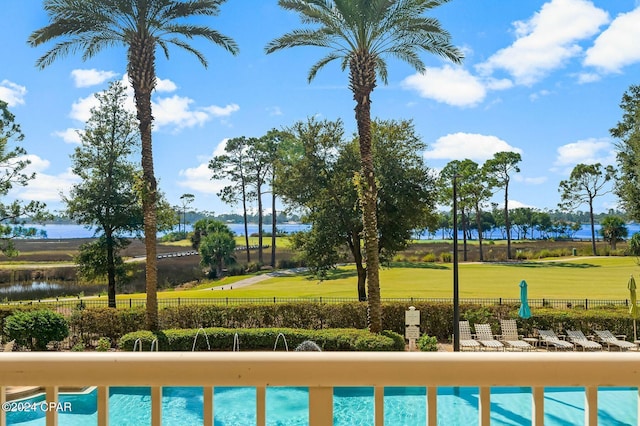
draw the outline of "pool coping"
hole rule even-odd
[[[6,401],[12,401],[35,397],[45,393],[45,388],[38,386],[8,386],[6,389]],[[68,394],[87,394],[93,391],[97,387],[93,386],[87,387],[59,387],[57,392]]]

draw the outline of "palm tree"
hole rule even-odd
[[[88,60],[103,49],[117,45],[126,46],[128,78],[133,88],[142,146],[144,228],[146,252],[147,327],[154,331],[158,326],[157,310],[156,207],[158,196],[156,180],[154,174],[152,151],[152,117],[151,95],[156,85],[155,58],[156,49],[160,47],[168,59],[170,44],[194,54],[206,68],[207,62],[203,54],[183,40],[198,36],[206,38],[235,55],[239,50],[233,40],[206,26],[187,24],[182,20],[195,16],[214,16],[218,14],[220,5],[226,0],[193,0],[189,1],[169,0],[44,0],[44,8],[49,16],[50,24],[30,34],[28,43],[34,47],[53,40],[61,40],[35,62],[40,69],[44,68],[60,57],[82,50],[82,60]]]
[[[376,213],[377,190],[374,173],[371,140],[370,96],[375,87],[378,77],[387,84],[387,71],[386,56],[394,57],[408,63],[422,73],[426,67],[418,55],[422,51],[433,53],[448,59],[455,63],[460,63],[463,57],[462,52],[450,44],[450,34],[442,28],[437,19],[421,16],[426,11],[448,2],[448,0],[278,0],[282,8],[296,12],[300,15],[303,23],[316,24],[318,28],[294,30],[270,42],[266,47],[267,54],[281,49],[299,46],[316,46],[330,49],[329,53],[311,67],[308,77],[309,83],[321,68],[335,60],[341,60],[342,70],[349,68],[349,86],[356,102],[355,113],[358,128],[361,169],[357,182],[363,213],[364,236],[367,268],[369,314],[369,331],[380,333],[381,329],[381,315],[379,282],[378,237]]]

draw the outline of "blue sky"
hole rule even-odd
[[[438,171],[450,160],[469,158],[480,164],[500,150],[512,150],[522,153],[521,172],[514,179],[510,191],[510,205],[555,209],[559,201],[558,184],[578,162],[615,164],[614,142],[607,131],[621,119],[620,98],[629,85],[640,83],[640,5],[634,0],[526,0],[453,0],[433,12],[467,56],[462,66],[452,65],[437,57],[422,55],[429,70],[421,76],[409,66],[389,58],[389,85],[379,84],[373,94],[372,116],[384,119],[413,119],[417,130],[429,147],[424,154],[427,164]],[[222,213],[236,208],[222,204],[215,194],[224,183],[211,181],[207,164],[212,155],[221,153],[225,139],[240,136],[260,136],[273,128],[282,128],[311,116],[343,120],[348,134],[355,132],[354,103],[346,82],[348,77],[335,62],[321,71],[310,85],[306,79],[309,68],[327,52],[319,48],[297,48],[264,55],[264,46],[272,39],[301,25],[296,15],[278,8],[276,0],[227,0],[219,16],[200,21],[235,39],[241,52],[234,57],[219,47],[199,40],[193,42],[207,57],[210,66],[204,69],[196,58],[175,48],[168,62],[159,51],[157,63],[158,89],[154,95],[154,162],[160,186],[172,204],[178,204],[181,193],[195,194],[194,208]],[[27,187],[13,190],[7,197],[45,201],[52,210],[63,209],[59,196],[78,180],[70,171],[70,155],[78,142],[73,129],[82,129],[96,92],[105,89],[109,80],[122,79],[126,70],[125,48],[108,49],[86,62],[74,54],[40,71],[33,64],[51,45],[31,49],[25,42],[32,31],[48,23],[39,1],[5,2],[0,19],[0,99],[7,101],[26,135],[24,143],[38,178]],[[596,210],[603,211],[616,206],[615,196],[597,199]]]

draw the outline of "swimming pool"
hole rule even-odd
[[[121,426],[149,425],[151,408],[150,388],[141,387],[114,387],[110,389],[109,406],[110,424]],[[193,426],[203,423],[203,389],[195,387],[164,387],[162,400],[163,426]],[[221,388],[214,390],[214,413],[216,426],[240,426],[256,424],[255,388]],[[299,426],[308,424],[308,392],[306,388],[267,388],[267,424],[271,426]],[[385,388],[385,424],[396,426],[417,426],[426,424],[426,393],[424,388]],[[438,388],[438,424],[450,426],[478,424],[478,388]],[[531,388],[491,388],[491,425],[526,425],[531,423]],[[334,393],[334,425],[346,426],[370,425],[374,422],[373,388],[335,388]],[[604,426],[637,425],[637,388],[601,388],[598,393],[598,424]],[[584,424],[584,390],[580,388],[545,388],[545,425],[565,426]],[[59,426],[81,426],[97,424],[97,390],[84,394],[59,394],[60,403],[70,402],[72,411],[59,413]],[[28,412],[7,412],[7,424],[26,426],[45,425],[45,412],[37,410]],[[44,394],[20,401],[34,404],[44,401]]]

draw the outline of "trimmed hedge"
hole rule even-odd
[[[404,338],[396,333],[386,331],[379,335],[369,333],[367,330],[349,329],[335,329],[309,330],[285,328],[243,329],[212,328],[203,329],[171,329],[153,333],[149,331],[140,331],[124,335],[120,340],[119,346],[121,350],[132,351],[138,338],[143,351],[151,349],[152,342],[157,338],[158,344],[158,349],[162,351],[190,351],[194,348],[199,351],[213,350],[218,351],[229,351],[233,350],[234,336],[238,335],[240,350],[274,350],[274,346],[278,340],[276,350],[282,350],[286,347],[283,338],[278,339],[280,333],[285,337],[289,350],[294,350],[296,346],[307,340],[313,341],[324,351],[403,351],[405,347]]]
[[[159,312],[160,329],[196,329],[200,327],[218,327],[234,329],[267,328],[289,328],[313,330],[339,328],[366,329],[367,303],[354,302],[335,304],[309,303],[225,305],[186,305],[162,308]],[[559,332],[571,328],[582,329],[587,335],[595,329],[609,329],[615,334],[625,334],[630,337],[633,332],[633,323],[626,308],[565,309],[535,308],[531,319],[523,320],[517,316],[518,304],[483,306],[463,303],[460,307],[461,319],[474,323],[490,323],[495,334],[499,334],[499,319],[517,319],[521,334],[531,335],[534,329],[553,329]],[[145,313],[143,308],[114,309],[106,308],[75,309],[69,319],[72,334],[87,342],[106,336],[116,343],[125,334],[143,329]],[[387,302],[382,304],[382,327],[404,336],[404,315],[410,304],[421,312],[421,333],[436,337],[440,341],[448,341],[453,333],[453,306],[447,303],[413,302]],[[16,309],[32,309],[27,307],[4,307],[0,307],[0,323]]]

